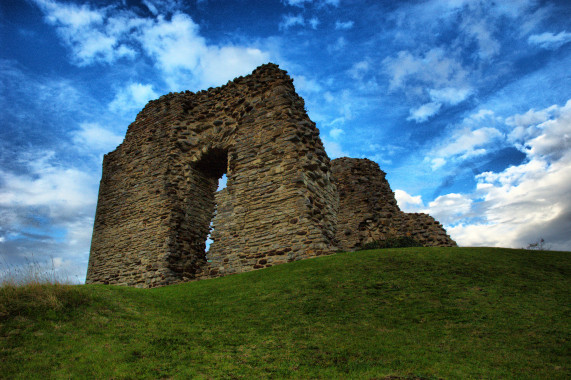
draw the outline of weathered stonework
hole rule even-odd
[[[259,66],[250,76],[238,78],[221,87],[196,93],[186,92],[169,94],[148,103],[129,127],[124,141],[117,149],[105,156],[86,282],[152,287],[200,278],[208,278],[242,272],[334,252],[339,248],[354,249],[371,238],[386,236],[388,230],[411,235],[428,245],[451,245],[452,241],[443,238],[444,231],[430,216],[410,216],[399,211],[384,176],[379,180],[380,169],[368,171],[370,190],[360,177],[352,191],[354,168],[362,167],[361,160],[341,159],[331,166],[316,128],[305,112],[303,99],[295,93],[292,79],[274,64]],[[210,250],[205,254],[205,243],[212,219],[214,228]],[[216,194],[218,179],[227,174],[227,187]],[[355,202],[347,198],[348,192],[355,193]]]
[[[418,213],[412,214],[402,212],[398,206],[396,200],[383,171],[379,167],[377,163],[367,159],[357,159],[344,157],[331,161],[332,174],[339,193],[339,209],[337,229],[337,240],[339,248],[345,251],[354,250],[374,241],[381,241],[391,237],[410,237],[425,246],[456,246],[455,242],[447,235],[442,225],[429,215]]]
[[[210,277],[240,272],[333,252],[336,248],[334,242],[338,200],[336,189],[330,178],[329,161],[319,137],[319,132],[304,110],[304,101],[295,92],[292,79],[275,65],[269,64],[260,67],[247,77],[240,77],[222,87],[196,93],[189,92],[168,94],[148,104],[129,127],[124,142],[114,151],[105,156],[86,283],[107,283],[149,287],[163,285],[200,277]],[[205,243],[215,208],[215,196],[218,180],[225,172],[227,176],[227,187],[220,195],[214,239],[206,259]]]

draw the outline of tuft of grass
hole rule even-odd
[[[80,287],[76,285],[71,285],[71,281],[57,272],[53,260],[50,266],[41,265],[38,261],[32,259],[21,265],[10,265],[4,264],[0,269],[0,321],[4,321],[17,318],[41,318],[47,315],[55,316],[65,314],[68,310],[89,300],[88,294]]]
[[[42,264],[33,257],[27,259],[22,265],[13,265],[9,264],[5,261],[0,261],[0,286],[7,285],[14,286],[18,286],[36,284],[71,284],[74,282],[64,273],[57,270],[53,259],[51,259],[49,263]]]
[[[31,284],[19,285],[7,284],[0,286],[0,321],[4,321],[17,318],[30,318],[32,319],[50,317],[57,318],[68,312],[69,309],[87,302],[90,298],[88,293],[78,285],[32,283]]]
[[[0,322],[0,377],[17,379],[38,378],[112,378],[117,379],[196,378],[269,379],[273,378],[398,379],[567,379],[571,378],[571,255],[567,252],[551,252],[484,248],[401,248],[343,253],[290,263],[261,270],[209,280],[150,289],[95,285],[76,286],[88,301],[51,306],[18,316],[14,314]]]

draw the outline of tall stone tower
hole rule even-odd
[[[171,93],[148,103],[129,127],[123,143],[104,157],[103,168],[86,282],[152,287],[200,277],[210,277],[240,272],[333,252],[336,248],[335,240],[338,206],[338,194],[331,178],[330,166],[316,127],[305,112],[303,99],[296,94],[291,78],[274,63],[258,67],[251,75],[238,78],[219,88],[198,92]],[[206,256],[205,242],[214,216],[213,242]],[[228,187],[215,196],[218,180],[225,173]]]

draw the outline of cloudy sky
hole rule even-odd
[[[550,249],[571,250],[571,6],[568,1],[504,0],[500,1],[456,0],[407,1],[373,0],[128,0],[118,1],[0,0],[0,253],[0,263],[14,265],[28,260],[53,262],[57,268],[82,281],[85,276],[103,155],[120,144],[129,125],[146,102],[171,91],[198,90],[220,85],[270,60],[289,72],[300,95],[305,98],[310,118],[317,123],[329,157],[368,157],[381,165],[403,210],[428,212],[441,221],[460,246],[495,246],[520,248],[543,238]]]

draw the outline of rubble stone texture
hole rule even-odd
[[[333,252],[338,201],[336,189],[330,177],[329,162],[315,125],[306,115],[303,99],[295,93],[292,79],[275,65],[269,64],[260,67],[247,77],[240,77],[222,87],[199,92],[171,93],[148,103],[129,127],[124,142],[114,151],[105,155],[86,283],[103,283],[150,287],[169,284],[199,277],[211,277],[241,272]],[[205,258],[205,243],[216,207],[215,196],[218,180],[224,173],[227,177],[227,188],[218,195],[218,211],[214,220],[214,240]]]
[[[195,93],[190,92],[172,93],[148,103],[129,127],[123,143],[104,157],[103,168],[86,282],[151,287],[242,272],[335,252],[339,249],[354,249],[371,238],[385,236],[388,231],[412,235],[428,245],[449,245],[453,243],[439,224],[427,215],[412,216],[399,212],[394,197],[379,168],[369,170],[363,167],[375,163],[367,160],[339,159],[331,166],[315,125],[306,115],[303,99],[296,94],[291,78],[275,64],[266,64],[256,69],[251,75],[238,78],[221,87]],[[211,221],[214,228],[209,252],[204,252]],[[226,173],[228,187],[216,193],[218,181]]]
[[[355,250],[371,242],[384,240],[389,238],[410,237],[425,246],[456,246],[455,242],[447,235],[442,225],[429,215],[420,213],[404,213],[400,209],[383,171],[379,167],[377,163],[367,159],[340,158],[331,161],[331,168],[334,180],[338,190],[339,198],[339,209],[337,229],[337,239],[339,248],[345,251]]]

